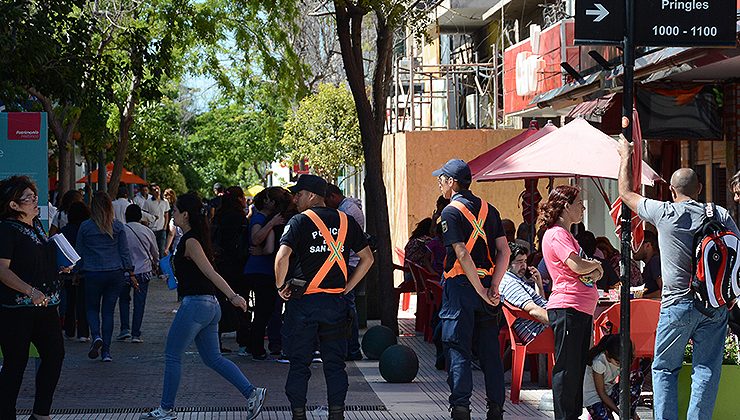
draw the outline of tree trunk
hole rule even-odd
[[[118,187],[120,182],[123,168],[123,162],[127,153],[130,136],[130,129],[133,122],[135,108],[137,101],[137,94],[141,79],[138,75],[134,75],[132,79],[130,89],[125,104],[120,108],[120,119],[118,141],[111,178],[108,187],[108,192],[113,198],[117,193]]]
[[[73,134],[80,116],[78,110],[69,104],[65,104],[61,107],[61,111],[57,112],[51,99],[42,94],[32,87],[27,87],[26,91],[37,98],[41,103],[45,112],[47,113],[48,125],[57,142],[58,170],[58,178],[57,191],[60,196],[66,192],[74,188],[74,172],[75,163]]]
[[[382,164],[383,125],[385,112],[385,100],[388,87],[382,85],[390,80],[387,75],[390,49],[384,45],[389,42],[392,46],[392,32],[388,34],[388,27],[382,22],[382,16],[379,15],[378,37],[377,46],[379,46],[373,84],[373,102],[371,106],[366,88],[362,49],[362,19],[370,11],[341,0],[335,0],[337,31],[346,75],[355,102],[361,134],[366,168],[368,168],[364,182],[367,204],[367,232],[376,237],[378,249],[376,256],[378,279],[377,289],[379,293],[381,314],[381,324],[390,328],[398,335],[398,303],[393,284],[393,267],[389,216],[386,190],[383,177]]]
[[[101,149],[98,153],[98,178],[96,190],[99,191],[107,191],[107,178],[106,157],[105,150]]]

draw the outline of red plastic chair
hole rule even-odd
[[[651,299],[634,299],[630,301],[630,336],[635,347],[634,358],[653,358],[657,326],[660,312],[660,301]],[[618,333],[620,324],[620,304],[616,303],[599,315],[594,322],[594,343],[598,343],[605,335]]]
[[[410,293],[415,291],[413,283],[411,285],[404,283],[398,288],[396,288],[396,293],[398,293],[400,297],[401,303],[401,310],[406,311],[410,306]],[[405,250],[399,247],[396,247],[395,250],[397,256],[399,260],[400,265],[394,264],[394,269],[398,269],[399,266],[404,273],[410,272],[408,268],[405,263]]]
[[[393,289],[401,303],[401,310],[406,311],[410,306],[410,293],[415,292],[415,286],[414,282],[404,282],[398,287]],[[406,266],[401,266],[394,263],[393,266],[394,270],[398,270],[404,273],[410,273],[410,269]]]
[[[427,336],[427,332],[430,328],[431,319],[430,314],[428,292],[426,288],[425,280],[428,279],[431,274],[426,271],[423,267],[411,262],[407,262],[407,265],[410,269],[413,280],[415,285],[417,298],[417,306],[415,328],[416,331],[424,333],[425,338]]]
[[[443,287],[438,280],[425,279],[426,288],[428,292],[428,305],[427,303],[428,312],[427,316],[429,320],[427,331],[425,331],[425,341],[432,342],[433,340],[434,331],[431,325],[431,321],[434,315],[434,313],[439,311],[441,307],[443,295]]]
[[[552,329],[548,327],[532,341],[526,344],[517,336],[512,326],[518,318],[537,321],[525,311],[504,302],[503,311],[505,317],[509,328],[510,339],[512,344],[512,377],[510,397],[513,404],[518,404],[520,400],[520,393],[523,376],[525,359],[527,355],[547,354],[548,358],[548,384],[552,387],[552,369],[555,363],[554,350],[554,335]]]

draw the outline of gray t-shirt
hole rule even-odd
[[[658,238],[661,258],[661,272],[663,284],[662,295],[662,306],[668,306],[674,303],[680,298],[690,293],[690,284],[692,276],[692,249],[694,236],[702,224],[704,213],[704,208],[702,204],[692,200],[676,203],[666,202],[642,198],[638,205],[638,214],[641,219],[654,225],[658,231]],[[740,235],[737,227],[725,208],[717,206],[717,218],[736,234]]]

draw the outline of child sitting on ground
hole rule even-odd
[[[598,344],[589,350],[588,359],[588,365],[584,376],[583,395],[584,406],[593,420],[612,420],[614,412],[619,413],[619,393],[618,379],[620,372],[620,360],[621,342],[618,334],[611,334],[603,337]],[[643,378],[642,371],[638,367],[632,370],[630,376],[631,410],[631,418],[639,420],[636,410],[642,386]],[[632,362],[632,349],[629,356]]]

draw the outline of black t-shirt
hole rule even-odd
[[[220,209],[222,202],[223,198],[220,194],[210,200],[208,203],[208,207],[211,209],[216,210]]]
[[[451,270],[457,260],[452,244],[459,243],[467,244],[473,230],[473,226],[461,212],[450,204],[443,209],[441,217],[444,243],[446,248],[445,272]],[[496,252],[495,239],[505,235],[498,210],[488,203],[488,214],[483,227],[488,243],[491,259],[495,260]],[[479,237],[470,253],[477,268],[487,269],[492,267],[483,239]],[[474,217],[478,217],[481,204],[480,198],[474,196],[470,190],[465,190],[452,196],[451,201],[460,201],[470,210]]]
[[[237,210],[225,209],[217,212],[214,218],[212,234],[212,238],[215,256],[216,261],[241,260],[242,256],[243,236],[247,227],[247,217]],[[244,261],[241,261],[242,266]]]
[[[660,258],[659,254],[655,254],[647,263],[643,271],[643,276],[645,287],[644,293],[651,293],[660,290],[658,284],[657,280],[661,275],[661,267]]]
[[[291,267],[288,277],[304,279],[310,282],[330,255],[330,250],[318,228],[310,218],[304,214],[297,214],[290,219],[285,227],[279,244],[289,246],[293,251],[291,258]],[[363,231],[354,219],[348,215],[347,219],[348,231],[341,250],[344,260],[348,262],[350,249],[358,253],[368,245]],[[315,207],[311,208],[323,221],[335,239],[338,232],[340,222],[338,210],[325,207]],[[338,264],[335,264],[321,283],[319,287],[325,289],[345,288],[346,280]]]
[[[58,269],[56,265],[57,250],[55,245],[47,239],[46,235],[40,225],[32,226],[13,220],[1,220],[0,225],[0,259],[10,259],[10,270],[22,280],[44,293],[49,300],[49,305],[57,305],[60,299],[59,292]],[[33,306],[31,298],[24,293],[20,293],[0,283],[0,304],[4,307],[20,307]]]
[[[192,260],[185,257],[186,244],[189,238],[194,238],[200,242],[200,239],[195,236],[191,230],[183,235],[179,243],[173,258],[174,273],[178,283],[178,296],[206,295],[216,295],[217,290],[214,284],[209,280]]]
[[[606,290],[610,289],[613,286],[620,282],[620,278],[609,262],[603,259],[596,257],[592,258],[600,262],[603,270],[603,274],[601,279],[597,281],[597,286],[599,289]]]

